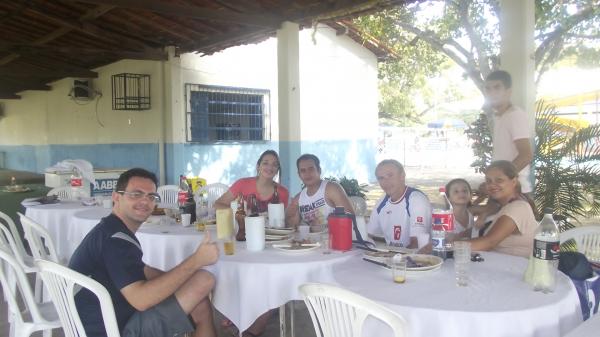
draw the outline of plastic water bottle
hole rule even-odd
[[[552,211],[549,207],[544,210],[544,216],[539,225],[535,233],[533,245],[533,250],[525,276],[525,281],[531,285],[535,291],[540,291],[544,293],[549,293],[554,291],[556,283],[556,272],[558,268],[559,260],[560,247],[559,230],[553,218]]]
[[[449,205],[447,209],[435,209],[432,214],[432,228],[431,232],[432,250],[432,254],[441,258],[444,259],[453,257],[453,244],[449,239],[449,233],[452,233],[454,229],[454,225],[453,220],[454,218],[452,206],[449,201],[445,193],[445,188],[441,186],[439,190],[441,205]]]
[[[70,183],[72,195],[73,200],[79,200],[82,198],[83,194],[83,180],[80,173],[77,169],[74,169],[70,178]]]

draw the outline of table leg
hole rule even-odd
[[[294,309],[294,300],[292,300],[287,303],[289,303],[290,315],[290,337],[295,337],[295,330]]]
[[[287,330],[286,327],[286,304],[284,304],[279,308],[280,328],[280,337],[286,337]]]

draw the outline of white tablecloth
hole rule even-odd
[[[46,228],[50,234],[54,241],[55,246],[59,259],[64,262],[68,261],[74,250],[77,246],[80,240],[76,242],[71,242],[66,238],[69,238],[71,227],[71,222],[74,214],[85,209],[96,208],[100,208],[95,206],[85,206],[77,201],[61,201],[61,203],[32,206],[27,205],[25,215],[31,218]]]
[[[71,255],[75,250],[86,235],[99,223],[102,218],[107,216],[111,213],[111,209],[97,207],[94,207],[79,211],[73,214],[69,223],[69,229],[67,233],[67,240],[71,249]]]
[[[471,263],[471,280],[468,287],[456,287],[454,277],[453,260],[446,261],[440,270],[419,276],[409,275],[405,284],[396,284],[392,282],[389,270],[366,262],[356,257],[334,267],[334,277],[337,284],[382,304],[401,314],[410,323],[410,336],[463,337],[506,337],[533,336],[556,337],[563,335],[578,325],[582,319],[577,293],[570,280],[560,272],[555,292],[550,294],[535,292],[521,280],[528,261],[523,258],[484,251],[485,262]],[[381,322],[368,321],[367,336],[389,336]]]
[[[600,314],[597,313],[581,324],[576,329],[572,331],[564,337],[594,337],[600,335]]]
[[[148,265],[163,270],[170,270],[194,252],[204,237],[204,232],[198,232],[194,226],[184,227],[178,224],[165,225],[155,224],[143,224],[136,233],[136,236],[140,242],[143,253],[143,261]],[[216,239],[216,234],[212,233],[212,237]]]

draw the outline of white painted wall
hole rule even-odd
[[[374,54],[347,36],[336,36],[336,32],[330,26],[320,25],[313,41],[312,37],[313,29],[306,29],[300,32],[300,55],[302,136],[302,140],[327,140],[376,138],[378,123],[378,105],[377,61]]]
[[[26,91],[21,93],[21,100],[3,100],[5,107],[6,117],[0,121],[0,144],[5,145],[77,144],[138,143],[158,142],[160,135],[161,115],[163,108],[163,99],[162,68],[159,62],[126,60],[93,70],[98,72],[98,78],[92,80],[94,88],[102,93],[102,97],[87,102],[75,101],[67,97],[74,79],[69,78],[50,83],[51,91]],[[139,111],[120,111],[112,110],[111,75],[125,72],[151,75],[151,89],[152,109]]]

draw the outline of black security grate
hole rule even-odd
[[[149,110],[151,107],[150,92],[150,75],[127,73],[112,75],[112,86],[113,110]]]
[[[188,126],[187,141],[196,142],[250,142],[270,140],[270,133],[268,113],[269,105],[269,90],[212,86],[186,84],[187,118]]]

